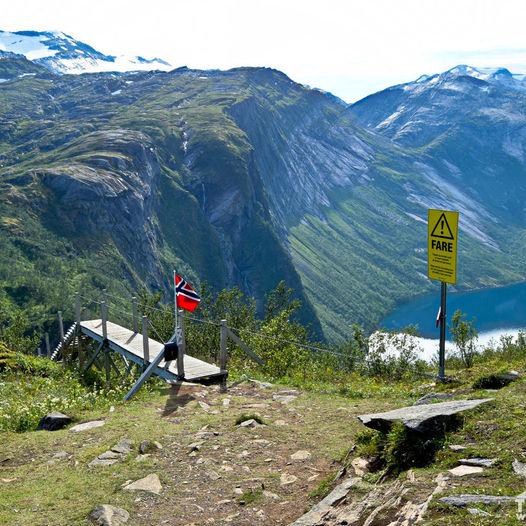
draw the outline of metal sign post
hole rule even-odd
[[[447,283],[456,284],[457,262],[458,220],[459,212],[452,211],[438,210],[428,209],[428,278],[441,281],[441,304],[439,317],[440,329],[438,379],[442,381],[445,379],[445,348],[446,326],[446,305]]]
[[[441,381],[445,379],[445,351],[446,319],[446,305],[447,283],[442,281],[441,286],[440,328],[439,360],[438,369],[438,377]]]

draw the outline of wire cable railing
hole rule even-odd
[[[372,361],[366,357],[362,357],[307,343],[294,341],[265,334],[245,329],[228,327],[233,333],[243,334],[285,345],[289,345],[309,351],[312,354],[317,353],[321,353],[353,361],[353,363],[359,363],[371,366],[382,365],[382,361]],[[136,306],[151,310],[166,315],[173,315],[173,311],[168,306],[165,308],[160,308],[135,301]],[[185,320],[220,328],[222,324],[218,322],[196,317],[185,315]],[[436,375],[412,368],[408,366],[406,369],[410,373],[435,379]],[[124,316],[129,320],[133,318],[133,314],[122,310],[112,305],[107,305],[107,308]],[[148,324],[152,329],[159,341],[164,344],[166,343],[154,323],[148,318]],[[104,296],[126,303],[132,303],[132,298],[127,299],[104,291]],[[94,305],[102,305],[103,301],[99,301],[79,294],[79,297],[87,301],[89,306]]]

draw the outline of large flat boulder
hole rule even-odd
[[[400,422],[409,429],[422,433],[430,433],[443,430],[445,425],[449,423],[456,414],[476,407],[480,405],[494,400],[492,397],[487,399],[469,400],[458,400],[439,403],[415,406],[405,407],[382,413],[362,415],[358,417],[365,426],[387,433],[394,423]]]

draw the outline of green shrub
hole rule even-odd
[[[490,374],[479,377],[474,381],[473,386],[474,389],[499,389],[508,385],[516,379],[510,377],[505,374]]]
[[[371,457],[378,457],[390,473],[398,473],[411,467],[423,467],[432,461],[437,450],[441,448],[445,440],[444,434],[431,438],[408,428],[398,421],[390,429],[387,434],[378,431],[370,430],[363,431],[357,434],[355,439],[361,455]]]

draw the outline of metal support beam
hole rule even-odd
[[[151,375],[162,360],[164,356],[164,346],[163,348],[147,368],[141,376],[130,390],[123,399],[123,403],[127,401],[134,396],[137,392]]]
[[[264,365],[264,360],[259,357],[236,335],[228,328],[227,327],[228,335],[228,336],[248,354],[254,361],[260,365]]]
[[[84,370],[84,372],[88,371],[89,369],[93,364],[98,355],[104,346],[105,345],[105,341],[104,341],[100,343],[100,344],[88,361]]]

